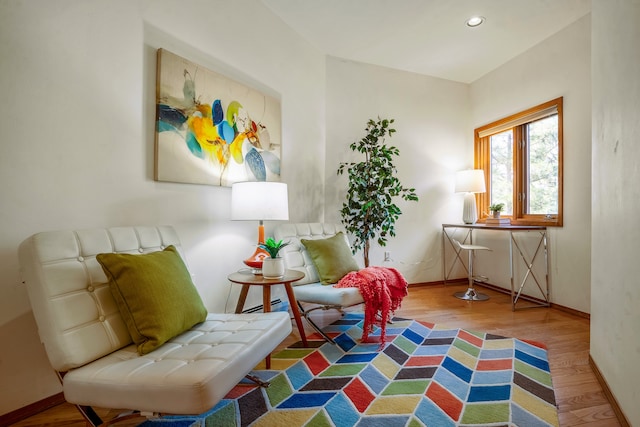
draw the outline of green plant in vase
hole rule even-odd
[[[501,213],[504,208],[504,203],[494,203],[496,204],[491,204],[489,207],[490,212],[492,212],[494,218],[499,218]]]
[[[283,277],[285,273],[285,267],[284,260],[279,255],[280,250],[289,244],[289,242],[284,242],[281,240],[277,241],[273,238],[269,236],[264,243],[260,243],[258,246],[269,254],[269,257],[263,260],[262,269],[262,276],[267,279],[275,279]]]

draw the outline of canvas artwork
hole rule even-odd
[[[281,158],[281,113],[280,102],[275,98],[187,60],[164,49],[158,49],[156,98],[157,114],[155,138],[155,179],[159,181],[227,186],[243,181],[279,181]]]

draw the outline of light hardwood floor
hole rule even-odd
[[[589,320],[551,308],[538,308],[519,310],[512,313],[508,295],[485,289],[481,291],[491,296],[490,300],[482,302],[465,302],[452,296],[452,292],[466,289],[466,285],[451,285],[447,286],[412,286],[400,309],[395,315],[457,328],[463,328],[538,341],[547,345],[553,382],[561,426],[604,427],[620,426],[589,363]],[[85,426],[84,421],[72,405],[62,404],[15,424],[20,427],[43,426]],[[322,324],[329,323],[337,318],[337,312],[316,310],[316,319]],[[294,333],[280,345],[287,346],[298,340],[297,330],[294,326]],[[138,419],[119,423],[123,426],[135,426],[142,421]],[[99,410],[100,415],[109,415],[118,412]],[[312,333],[309,327],[307,334]]]

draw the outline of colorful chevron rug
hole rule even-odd
[[[538,343],[466,330],[441,328],[433,324],[398,318],[386,328],[387,342],[383,351],[378,351],[379,344],[359,344],[364,316],[351,313],[324,329],[338,342],[333,345],[317,339],[309,342],[317,348],[302,348],[300,343],[272,355],[272,370],[256,370],[252,373],[272,384],[267,388],[260,388],[251,383],[238,385],[215,407],[207,413],[191,417],[178,416],[146,421],[142,425],[152,427],[205,426],[228,427],[267,426],[350,427],[488,426],[521,427],[559,426],[546,349]]]

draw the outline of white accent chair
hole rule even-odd
[[[96,259],[96,254],[109,252],[126,253],[146,253],[161,250],[173,244],[184,258],[179,239],[171,226],[153,227],[149,226],[38,233],[26,239],[19,247],[19,259],[41,340],[53,369],[59,374],[65,398],[69,403],[75,404],[88,422],[95,426],[103,423],[91,407],[131,410],[148,415],[161,414],[198,414],[210,409],[217,403],[263,359],[290,334],[292,327],[288,314],[283,312],[243,314],[209,313],[206,320],[147,354],[139,355],[111,294],[106,276]]]
[[[286,223],[277,225],[274,231],[274,239],[291,243],[281,250],[287,268],[297,270],[306,274],[304,278],[292,284],[295,296],[302,314],[312,327],[326,340],[335,344],[309,316],[312,311],[319,309],[336,309],[340,311],[344,308],[364,303],[364,299],[357,288],[336,288],[332,285],[321,285],[317,270],[310,256],[304,246],[299,240],[304,239],[323,239],[331,237],[341,231],[345,233],[343,227],[337,224],[321,223]],[[311,308],[305,308],[305,304],[311,304]]]

